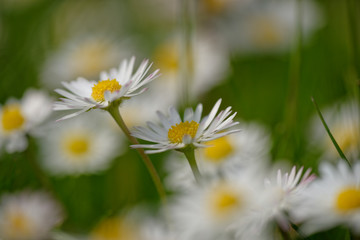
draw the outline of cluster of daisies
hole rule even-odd
[[[67,213],[55,199],[55,193],[25,191],[3,195],[0,204],[0,240],[78,239],[110,240],[119,239],[134,240],[247,239],[284,239],[301,238],[342,225],[346,226],[354,237],[360,235],[360,162],[352,156],[358,156],[359,133],[358,129],[359,123],[358,105],[354,102],[339,106],[346,113],[347,119],[333,118],[334,134],[346,154],[351,153],[352,160],[349,164],[341,160],[337,163],[324,162],[320,165],[318,176],[303,167],[270,164],[271,136],[265,127],[257,123],[240,123],[234,120],[236,116],[229,107],[219,111],[222,100],[218,100],[207,115],[203,115],[203,104],[198,104],[195,109],[187,108],[182,116],[174,107],[169,107],[167,112],[156,111],[158,122],[147,122],[145,126],[136,126],[129,129],[122,107],[128,100],[145,92],[149,84],[159,76],[159,70],[150,71],[152,65],[146,59],[135,69],[135,57],[122,61],[119,68],[100,73],[99,81],[89,81],[83,77],[71,82],[63,82],[64,89],[54,90],[63,97],[54,103],[48,95],[38,90],[28,90],[22,100],[10,99],[0,110],[0,146],[8,153],[27,151],[29,138],[38,139],[40,148],[40,166],[47,174],[55,176],[89,174],[110,168],[112,160],[121,155],[126,145],[123,135],[127,137],[131,147],[139,152],[152,175],[154,183],[161,185],[160,194],[165,189],[173,194],[162,195],[163,203],[156,215],[147,213],[142,208],[101,220],[89,234],[77,235],[57,230]],[[165,167],[169,175],[161,180],[156,178],[157,174],[148,155],[171,150],[167,157]],[[60,117],[52,112],[52,108],[69,113]],[[344,122],[348,123],[347,131],[341,130]],[[325,111],[325,115],[332,115],[331,111]],[[319,140],[320,133],[315,136]]]

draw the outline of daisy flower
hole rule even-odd
[[[269,227],[271,222],[274,220],[283,231],[290,231],[290,221],[287,214],[292,211],[296,206],[295,202],[299,196],[311,182],[315,179],[315,175],[311,174],[311,169],[308,169],[303,173],[304,168],[302,166],[298,171],[295,165],[288,174],[288,172],[283,174],[280,168],[277,172],[276,177],[272,178],[265,178],[265,188],[264,190],[267,197],[264,198],[264,202],[258,211],[254,211],[253,218],[254,223],[257,225],[258,229],[262,229],[264,232]]]
[[[0,147],[5,146],[6,152],[10,153],[24,151],[28,145],[26,134],[36,134],[39,126],[51,113],[52,100],[50,98],[47,94],[39,90],[28,89],[21,100],[11,99],[8,100],[4,106],[0,106]]]
[[[104,116],[99,114],[89,113],[90,115],[84,116],[80,116],[72,121],[61,122],[57,122],[52,126],[48,130],[44,135],[39,138],[41,158],[41,163],[47,171],[54,175],[74,175],[95,173],[106,169],[110,166],[111,162],[123,149],[123,144],[119,135],[110,124],[110,120],[107,115]]]
[[[132,133],[133,136],[147,141],[155,142],[157,144],[144,144],[132,145],[133,148],[146,148],[155,149],[144,151],[147,153],[158,153],[173,149],[181,151],[189,146],[195,148],[208,146],[203,143],[240,131],[238,129],[234,130],[228,130],[239,123],[232,121],[236,114],[236,112],[231,115],[231,106],[222,111],[217,115],[218,110],[221,103],[221,99],[219,99],[212,109],[209,115],[201,119],[202,109],[203,109],[202,104],[199,104],[194,112],[191,108],[186,109],[183,121],[178,113],[172,106],[168,112],[169,116],[165,116],[162,112],[156,112],[161,121],[161,126],[157,125],[151,122],[146,123],[149,128],[141,127],[135,127]]]
[[[253,173],[246,172],[236,177],[211,181],[205,184],[196,186],[192,190],[183,193],[174,200],[169,210],[173,219],[174,226],[174,230],[181,239],[197,239],[201,240],[224,239],[233,239],[234,231],[231,230],[233,224],[237,223],[239,220],[241,223],[256,205],[258,201],[262,196],[261,185],[259,180],[255,177]]]
[[[196,153],[196,158],[201,174],[207,177],[213,177],[219,175],[223,175],[229,172],[237,172],[246,167],[252,166],[257,167],[268,163],[270,158],[269,153],[270,153],[271,141],[269,132],[265,127],[257,123],[246,123],[242,122],[238,125],[242,133],[229,135],[210,141],[206,143],[207,147],[205,148],[200,148]],[[165,180],[168,187],[174,190],[186,190],[194,185],[194,179],[191,175],[191,170],[184,159],[174,153],[166,161],[169,174]]]
[[[243,53],[280,53],[288,50],[294,39],[296,28],[296,14],[297,8],[296,1],[280,0],[271,0],[263,1],[254,1],[245,8],[235,8],[227,14],[229,16],[218,24],[217,29],[225,39],[232,50]],[[315,1],[306,0],[302,1],[303,15],[301,20],[303,29],[304,41],[308,40],[313,33],[322,26],[322,14],[321,10]]]
[[[195,100],[195,97],[205,93],[225,79],[229,72],[229,57],[226,48],[220,39],[213,35],[203,32],[198,34],[193,43],[193,79],[189,93],[191,98]],[[178,77],[181,71],[179,62],[181,51],[180,52],[181,46],[178,38],[175,36],[165,42],[158,45],[154,50],[154,55],[153,57],[156,61],[156,65],[162,70],[162,75],[157,82],[153,84],[158,85],[150,90],[155,91],[165,96],[170,105],[177,104],[181,101],[179,93],[179,86]]]
[[[360,235],[360,162],[356,161],[351,169],[342,159],[336,166],[326,163],[321,164],[319,169],[320,177],[311,184],[309,186],[304,192],[298,200],[297,206],[292,215],[295,220],[299,222],[303,222],[301,229],[305,234],[310,234],[332,228],[340,225],[344,225],[350,228],[355,235]]]
[[[60,208],[56,202],[51,197],[44,193],[40,192],[22,192],[15,194],[7,195],[3,196],[0,205],[0,238],[8,240],[40,240],[49,239],[51,230],[62,221],[62,216]]]
[[[131,56],[129,53],[129,47],[124,44],[120,44],[116,42],[110,37],[99,34],[100,35],[92,36],[82,35],[82,36],[70,39],[61,46],[58,50],[51,53],[44,63],[41,80],[44,86],[50,89],[52,89],[60,87],[62,81],[71,81],[79,76],[89,79],[96,79],[99,73],[104,69],[108,69],[117,64],[125,57]]]
[[[152,64],[148,64],[148,60],[143,61],[135,73],[133,73],[135,58],[133,57],[129,60],[123,60],[118,70],[114,68],[107,72],[100,72],[100,81],[89,81],[83,78],[79,78],[76,80],[68,83],[63,81],[63,85],[67,90],[60,89],[54,90],[65,98],[62,98],[54,104],[54,110],[80,110],[61,118],[61,120],[76,116],[91,109],[97,108],[102,109],[108,108],[112,104],[120,104],[122,100],[127,99],[140,94],[146,90],[143,86],[158,77],[158,70],[157,70],[145,77],[149,70]]]
[[[359,148],[360,150],[360,119],[359,104],[355,100],[338,103],[328,108],[324,109],[323,114],[325,120],[330,130],[341,149],[348,158],[350,160],[357,159],[360,155]],[[309,134],[311,138],[311,147],[318,148],[320,147],[323,152],[322,159],[338,159],[339,155],[321,122],[317,115],[313,117]]]

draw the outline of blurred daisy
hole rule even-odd
[[[139,235],[135,226],[121,217],[111,217],[113,218],[108,218],[101,221],[92,231],[88,239],[91,240],[140,240]]]
[[[159,126],[151,122],[146,123],[149,128],[141,127],[135,127],[132,133],[133,136],[147,141],[155,142],[157,144],[146,144],[132,145],[133,148],[149,148],[155,150],[147,150],[146,153],[157,153],[166,151],[172,149],[180,150],[189,146],[197,148],[200,147],[208,147],[202,143],[204,143],[238,131],[240,130],[230,130],[228,129],[238,124],[238,122],[233,122],[236,112],[231,115],[231,106],[222,111],[216,116],[222,99],[219,99],[212,109],[209,115],[201,119],[202,109],[202,104],[199,104],[196,108],[195,112],[190,108],[185,110],[184,120],[181,119],[179,114],[172,106],[169,110],[169,116],[167,117],[162,113],[158,111],[158,115],[161,121],[161,125]]]
[[[360,162],[355,162],[352,169],[342,160],[336,166],[326,163],[321,164],[319,169],[320,173],[320,178],[316,180],[310,185],[298,200],[298,204],[292,214],[295,220],[299,222],[303,222],[301,229],[304,233],[309,234],[329,229],[339,225],[347,225],[355,234],[360,235]]]
[[[225,47],[219,39],[206,33],[200,33],[193,42],[193,80],[189,89],[191,98],[194,99],[194,97],[205,93],[225,78],[229,71],[229,57]],[[156,92],[167,93],[171,93],[165,95],[168,100],[171,104],[176,104],[180,101],[179,88],[180,63],[179,62],[181,52],[179,39],[174,38],[159,45],[154,51],[154,57],[156,64],[162,71],[162,75],[159,80],[155,83],[156,87],[151,89],[156,91],[159,87],[160,89]]]
[[[259,183],[252,174],[245,173],[235,179],[231,179],[209,182],[205,185],[201,186],[197,186],[191,191],[177,197],[170,209],[171,215],[173,218],[174,227],[179,236],[185,239],[197,239],[201,240],[222,239],[232,239],[234,233],[229,231],[230,227],[236,222],[241,220],[251,213],[251,209],[256,206],[257,202],[262,196],[259,190]]]
[[[117,64],[125,57],[129,57],[128,47],[122,46],[109,38],[99,36],[95,37],[93,36],[89,37],[83,36],[83,37],[72,39],[59,48],[57,51],[51,54],[44,64],[41,80],[44,86],[48,87],[50,90],[61,86],[61,82],[64,81],[68,82],[80,76],[89,79],[96,79],[99,73],[104,69],[108,69]]]
[[[62,221],[62,216],[60,208],[56,202],[51,197],[44,193],[40,192],[23,192],[21,193],[5,195],[2,198],[0,206],[0,238],[8,240],[42,240],[49,239],[51,230]]]
[[[158,77],[158,70],[157,70],[145,77],[149,70],[152,64],[149,65],[147,60],[143,61],[136,72],[133,74],[135,58],[133,56],[130,61],[124,60],[120,65],[119,69],[112,68],[109,72],[100,72],[100,81],[97,82],[93,81],[89,81],[83,78],[79,78],[75,81],[69,83],[63,82],[63,84],[67,90],[58,89],[54,90],[65,98],[62,98],[54,104],[54,110],[81,110],[63,117],[62,119],[70,118],[78,115],[91,109],[98,108],[103,109],[108,107],[113,103],[120,103],[122,100],[131,98],[142,93],[146,90],[143,86]]]
[[[0,107],[0,146],[5,146],[5,150],[9,153],[24,151],[28,145],[26,134],[36,134],[39,126],[52,112],[52,101],[47,94],[39,90],[29,89],[26,92],[21,100],[9,99],[5,105]]]
[[[49,128],[45,135],[40,138],[40,149],[43,167],[52,174],[57,175],[73,175],[95,173],[107,169],[113,160],[123,149],[123,145],[119,134],[114,130],[112,126],[108,125],[109,120],[104,118],[109,116],[88,113],[91,115],[81,116],[71,121],[63,122],[57,122],[55,126]]]
[[[282,174],[280,168],[277,172],[276,177],[272,178],[266,178],[265,181],[264,196],[258,208],[253,210],[251,215],[249,215],[248,222],[252,224],[246,225],[246,229],[241,229],[241,227],[236,228],[236,231],[241,230],[245,232],[249,235],[255,235],[260,232],[264,235],[273,235],[272,223],[276,222],[279,227],[284,231],[289,232],[291,228],[288,213],[297,207],[295,203],[298,199],[299,195],[303,192],[307,185],[315,179],[315,175],[310,174],[312,169],[308,169],[303,175],[303,166],[297,171],[295,165],[289,173]]]
[[[196,154],[196,158],[199,168],[199,169],[203,176],[212,177],[219,175],[223,175],[229,172],[238,172],[243,168],[252,165],[256,167],[261,165],[265,165],[269,162],[270,156],[269,156],[271,144],[270,135],[267,129],[262,125],[255,123],[246,123],[242,122],[238,125],[242,133],[229,135],[210,141],[206,143],[207,147],[199,149]],[[166,179],[166,183],[172,190],[186,190],[195,184],[194,179],[192,176],[191,170],[184,160],[181,157],[174,154],[170,156],[167,162],[167,167],[169,174]]]
[[[330,130],[339,146],[350,161],[358,158],[360,155],[359,148],[360,150],[360,119],[359,104],[354,100],[337,104],[322,111],[324,118]],[[337,159],[339,156],[337,151],[322,124],[318,116],[316,114],[313,118],[309,135],[311,136],[312,147],[319,148],[319,142],[323,152],[322,159]]]
[[[264,52],[276,52],[288,50],[291,45],[294,41],[294,37],[296,34],[296,17],[297,5],[296,1],[280,0],[282,1],[269,0],[265,1],[259,0],[254,2],[253,6],[248,7],[240,15],[238,11],[233,11],[226,21],[219,24],[218,28],[228,43],[231,48],[240,52],[249,52],[253,53]],[[322,22],[320,9],[315,2],[311,1],[302,1],[303,14],[302,19],[303,34],[306,40],[315,30],[319,28]]]

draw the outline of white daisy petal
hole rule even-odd
[[[81,111],[63,118],[61,120],[73,117],[83,112],[93,108],[105,108],[114,102],[123,100],[125,98],[130,98],[138,95],[142,93],[146,90],[143,86],[158,77],[158,70],[145,77],[151,66],[147,60],[143,61],[135,73],[133,72],[135,61],[135,57],[132,57],[129,62],[125,60],[121,63],[119,69],[114,68],[107,72],[100,72],[100,82],[89,81],[83,78],[79,78],[75,81],[69,83],[65,82],[63,84],[67,91],[60,89],[55,89],[56,92],[66,98],[59,101],[54,104],[54,110],[77,109],[81,109]]]
[[[227,130],[228,128],[239,123],[233,122],[234,114],[229,117],[231,113],[230,108],[228,108],[215,117],[221,102],[220,98],[216,103],[208,117],[201,120],[202,106],[200,103],[194,113],[193,109],[186,109],[183,122],[179,114],[174,107],[170,107],[168,111],[168,116],[166,116],[160,112],[156,112],[162,125],[156,125],[150,122],[147,123],[148,129],[140,127],[135,127],[132,133],[133,136],[144,140],[161,144],[164,151],[175,148],[178,149],[184,148],[189,145],[193,145],[195,147],[205,147],[203,143],[238,131],[240,130]],[[153,148],[153,145],[142,144],[140,148]],[[155,153],[161,151],[146,151],[149,153]],[[136,149],[137,145],[132,146]]]

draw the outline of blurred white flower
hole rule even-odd
[[[108,69],[117,64],[123,59],[131,56],[129,52],[129,47],[125,47],[108,37],[102,36],[83,36],[81,37],[70,40],[50,55],[44,64],[41,79],[43,85],[50,89],[53,89],[61,86],[61,82],[68,82],[80,77],[88,79],[97,79],[100,72],[106,69]]]
[[[45,135],[39,139],[41,156],[41,162],[44,168],[53,175],[74,175],[95,173],[107,169],[110,165],[112,160],[124,150],[123,142],[121,140],[121,134],[109,125],[109,116],[105,115],[90,113],[88,115],[84,115],[70,121],[62,122],[57,122],[49,128]]]
[[[75,81],[68,83],[63,81],[63,84],[67,91],[60,89],[54,90],[65,98],[62,98],[54,104],[54,110],[80,110],[68,115],[60,119],[67,119],[78,115],[91,109],[99,108],[102,109],[109,107],[112,103],[121,101],[143,93],[147,89],[143,86],[158,77],[158,70],[157,70],[145,77],[151,67],[152,64],[148,65],[148,60],[143,61],[135,73],[133,73],[135,59],[133,56],[129,61],[123,60],[118,69],[113,68],[108,72],[100,72],[100,81],[90,81],[83,78],[79,78]]]
[[[239,133],[226,136],[210,141],[205,144],[209,147],[197,149],[196,154],[196,158],[199,169],[202,175],[206,177],[212,177],[220,175],[229,174],[229,172],[238,173],[240,172],[242,168],[247,168],[251,166],[260,167],[269,163],[270,156],[269,156],[271,144],[270,135],[267,129],[262,125],[255,123],[245,123],[240,121],[239,127],[240,131]],[[187,190],[196,184],[191,169],[182,155],[178,157],[174,154],[168,158],[167,167],[169,174],[166,179],[167,186],[174,190]]]
[[[287,51],[294,41],[296,33],[296,20],[297,2],[293,0],[265,0],[253,1],[253,4],[240,14],[234,10],[228,18],[217,26],[222,35],[226,40],[230,48],[241,53],[255,53]],[[302,30],[305,40],[309,38],[314,31],[319,28],[322,23],[322,14],[315,1],[309,0],[301,1],[302,7]]]
[[[62,215],[60,207],[51,197],[44,193],[40,192],[20,192],[22,193],[3,195],[0,206],[0,238],[6,240],[42,240],[49,239],[51,230],[62,221]]]
[[[10,153],[24,151],[28,145],[26,134],[36,134],[39,126],[52,112],[52,100],[46,93],[39,90],[28,89],[21,100],[11,99],[8,100],[4,106],[0,106],[0,146],[5,146],[6,152]]]
[[[289,232],[291,228],[290,225],[290,220],[288,216],[289,213],[298,206],[295,204],[298,200],[299,196],[311,182],[315,179],[315,175],[311,174],[311,169],[308,169],[303,175],[303,166],[297,171],[295,165],[291,170],[291,172],[282,174],[282,172],[279,168],[275,177],[265,179],[264,197],[259,205],[259,208],[253,210],[248,220],[253,226],[245,230],[248,236],[255,235],[259,233],[263,235],[273,235],[272,225],[275,221],[279,227],[284,231]],[[241,227],[237,228],[241,230]]]
[[[219,99],[212,109],[209,115],[201,119],[202,109],[202,104],[199,104],[194,112],[192,108],[187,108],[185,111],[184,120],[182,120],[178,112],[172,106],[169,110],[169,117],[165,116],[162,112],[158,112],[158,115],[161,121],[161,126],[157,125],[151,122],[147,122],[148,128],[142,127],[135,127],[132,133],[133,136],[144,140],[155,142],[157,144],[144,144],[132,145],[133,148],[149,148],[155,150],[147,150],[146,153],[158,153],[173,149],[179,150],[191,145],[191,146],[196,148],[201,147],[207,147],[203,143],[213,140],[238,131],[237,129],[233,130],[228,129],[238,124],[238,122],[234,122],[233,119],[237,113],[231,114],[231,107],[228,107],[216,116],[221,103],[221,99]]]
[[[229,57],[225,47],[219,39],[206,33],[200,33],[193,41],[193,78],[189,88],[189,95],[192,100],[205,93],[225,79],[229,71]],[[181,72],[179,58],[180,60],[180,39],[176,39],[174,38],[159,45],[154,51],[154,56],[155,65],[161,69],[162,75],[157,82],[154,83],[155,86],[152,90],[162,94],[162,90],[171,93],[169,97],[170,104],[177,104],[181,99],[181,95],[179,89],[181,89],[181,83],[179,83],[180,74]]]
[[[356,100],[339,103],[322,111],[323,116],[331,132],[341,149],[350,161],[360,158],[360,118],[359,105]],[[318,116],[319,115],[315,115],[312,120],[309,135],[311,139],[311,147],[322,149],[323,153],[322,159],[329,159],[334,160],[339,158],[339,155]]]
[[[297,206],[292,213],[294,220],[298,222],[303,222],[300,230],[306,234],[310,234],[321,231],[326,230],[339,225],[345,225],[351,229],[355,234],[360,235],[360,162],[356,161],[351,169],[342,159],[335,167],[329,163],[325,163],[321,164],[319,169],[320,173],[320,177],[311,183],[309,186],[298,199]]]
[[[175,196],[175,201],[171,206],[169,212],[173,220],[175,232],[183,239],[197,239],[201,240],[224,239],[230,239],[234,235],[234,231],[230,231],[232,225],[236,224],[245,220],[262,196],[261,186],[260,182],[254,174],[246,171],[236,177],[222,180],[214,180],[207,182],[201,186],[198,185],[191,190],[183,193],[179,196]]]

